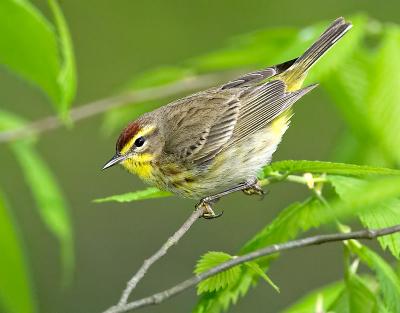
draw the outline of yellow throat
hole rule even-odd
[[[152,166],[151,162],[153,159],[153,155],[152,155],[148,153],[143,153],[145,154],[135,154],[128,158],[122,162],[121,161],[122,166],[130,172],[137,175],[138,176],[142,179],[146,180],[150,180],[153,177],[152,172],[153,167]]]

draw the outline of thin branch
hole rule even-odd
[[[130,104],[154,100],[161,99],[182,93],[206,88],[217,84],[227,78],[238,73],[238,71],[231,72],[225,72],[213,74],[207,74],[189,77],[177,82],[162,86],[135,91],[130,92],[112,97],[91,102],[71,109],[70,114],[70,120],[76,122],[105,112],[112,109]],[[64,125],[62,121],[56,116],[49,116],[30,123],[20,128],[2,132],[0,134],[0,143],[12,141],[36,134],[55,129]]]
[[[199,275],[190,278],[178,284],[171,288],[141,299],[127,303],[123,305],[117,305],[107,310],[106,313],[118,313],[125,312],[147,306],[160,303],[167,299],[176,295],[210,277],[235,266],[262,257],[288,250],[327,243],[355,239],[374,239],[378,237],[400,232],[400,225],[395,225],[397,226],[373,230],[367,230],[369,229],[345,233],[337,233],[321,235],[290,241],[285,243],[272,245],[235,258],[219,265]]]
[[[194,211],[190,216],[174,234],[163,244],[161,248],[157,251],[152,256],[145,260],[143,264],[133,277],[128,281],[126,289],[124,290],[118,303],[117,307],[124,307],[127,303],[128,299],[132,292],[140,281],[145,275],[150,267],[162,257],[166,254],[169,248],[178,243],[178,242],[185,234],[196,221],[204,214],[204,210],[200,208]],[[109,312],[113,312],[110,308]]]

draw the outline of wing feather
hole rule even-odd
[[[221,90],[246,86],[250,84],[255,84],[270,77],[271,77],[277,73],[276,69],[274,67],[270,67],[268,68],[248,73],[229,82],[221,86]]]
[[[204,163],[212,159],[223,147],[230,139],[233,133],[236,123],[239,111],[239,103],[236,99],[230,101],[227,105],[227,109],[210,129],[206,142],[202,149],[197,153],[193,159],[194,162],[199,164]]]
[[[287,110],[299,99],[318,85],[314,84],[294,92],[286,92],[286,87],[283,81],[278,80],[270,82],[258,87],[240,100],[242,104],[237,123],[231,141],[224,147],[226,148],[235,144],[258,131],[266,127],[268,123]]]
[[[196,164],[201,164],[213,159],[216,155],[231,138],[239,114],[240,104],[235,92],[215,90],[208,93],[200,94],[194,99],[180,100],[179,105],[171,106],[166,118],[172,120],[179,120],[179,122],[172,125],[166,138],[169,138],[164,149],[166,153],[174,154],[186,162],[192,162]]]

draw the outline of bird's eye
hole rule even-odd
[[[134,144],[136,147],[140,147],[143,146],[143,145],[145,141],[146,140],[142,137],[138,137],[135,141]]]

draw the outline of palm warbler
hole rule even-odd
[[[130,172],[135,174],[148,183],[181,196],[200,200],[196,207],[204,209],[204,217],[211,218],[218,216],[212,210],[212,203],[228,193],[241,190],[248,194],[262,194],[262,190],[257,183],[256,176],[262,167],[269,163],[288,126],[292,115],[291,108],[294,103],[317,86],[313,84],[302,89],[302,84],[309,70],[317,60],[341,38],[353,26],[342,18],[337,18],[311,47],[300,57],[268,68],[250,73],[217,87],[205,90],[175,101],[143,115],[128,125],[121,133],[116,144],[116,153],[103,169],[119,163]]]

